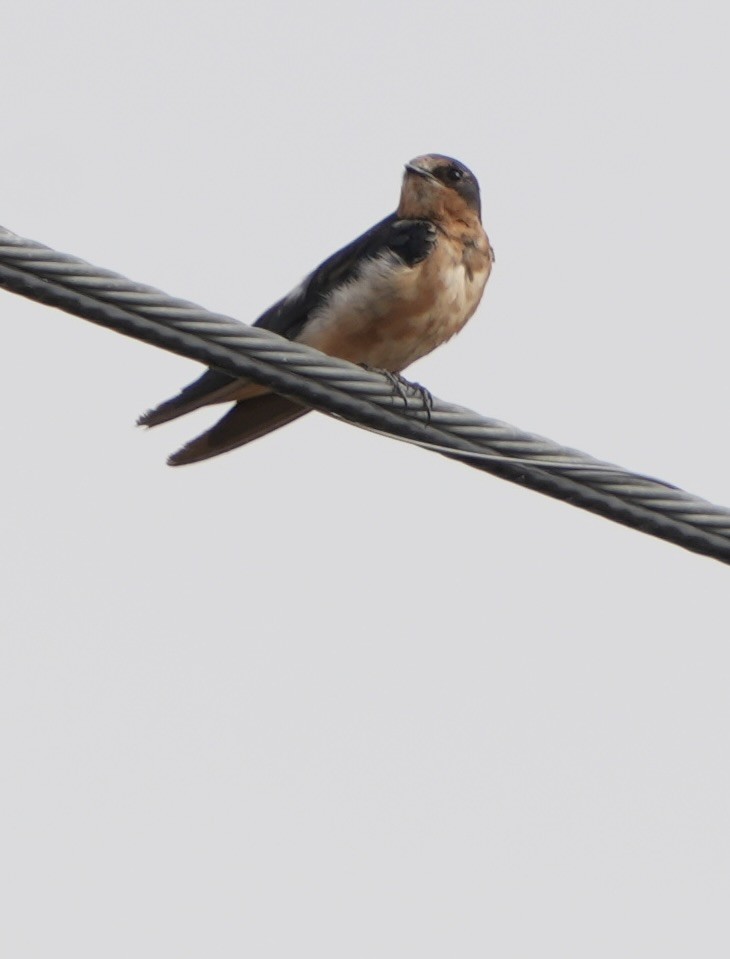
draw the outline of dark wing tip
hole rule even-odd
[[[308,408],[294,401],[277,394],[265,394],[238,403],[230,410],[211,428],[168,457],[167,464],[174,467],[201,461],[237,448],[274,430],[298,418],[308,412]]]
[[[189,464],[196,461],[196,457],[190,457],[186,455],[187,445],[169,456],[166,461],[166,466],[175,467]]]

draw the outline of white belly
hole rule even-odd
[[[331,355],[395,372],[402,370],[443,343],[461,329],[477,307],[489,274],[489,268],[473,274],[451,252],[450,244],[443,244],[443,250],[409,270],[395,256],[386,255],[366,263],[357,277],[334,291],[323,305],[313,312],[298,339]]]

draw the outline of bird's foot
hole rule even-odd
[[[416,394],[421,400],[423,413],[424,411],[426,415],[426,424],[430,425],[431,419],[431,415],[433,408],[433,397],[429,390],[419,383],[413,381],[409,381],[399,375],[397,375],[402,388],[406,388],[410,390],[412,394]]]
[[[427,424],[430,424],[433,405],[433,396],[427,389],[420,384],[408,380],[399,373],[372,367],[366,364],[359,364],[366,370],[379,373],[388,379],[393,389],[393,395],[399,397],[403,402],[404,408],[408,409],[409,398],[413,398],[414,394],[420,397],[427,420]]]

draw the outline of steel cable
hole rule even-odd
[[[166,294],[14,234],[0,226],[0,287],[238,376],[249,377],[325,413],[433,451],[699,553],[730,564],[730,510],[712,504],[661,481],[636,474],[464,408],[434,398],[428,409],[421,389],[409,386],[397,390],[388,376],[328,356],[264,330],[253,327]]]

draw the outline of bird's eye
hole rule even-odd
[[[463,171],[455,167],[449,167],[447,171],[447,175],[448,179],[452,182],[457,182],[463,179],[464,174]]]

